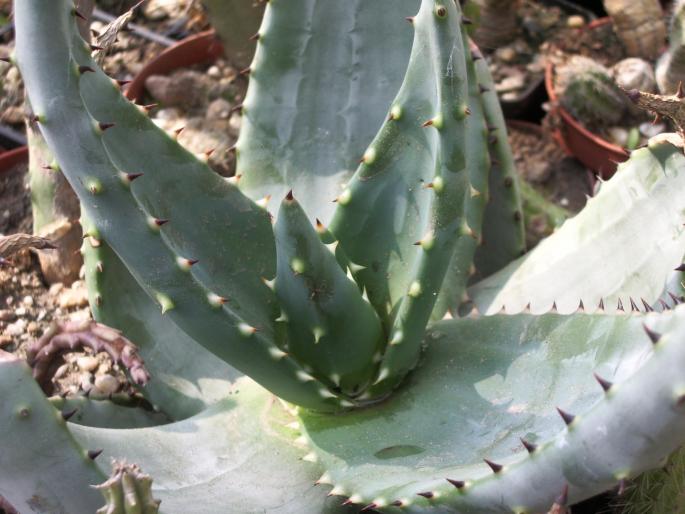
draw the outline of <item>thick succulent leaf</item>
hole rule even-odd
[[[482,231],[482,240],[476,253],[474,262],[477,276],[486,277],[501,269],[525,252],[525,230],[523,222],[521,198],[519,192],[518,177],[511,148],[508,139],[505,121],[499,101],[499,97],[486,60],[481,58],[476,60],[476,71],[479,87],[482,91],[484,115],[490,132],[489,141],[490,161],[491,165],[489,177],[488,200],[485,210]],[[472,47],[476,55],[480,55],[477,49]]]
[[[393,513],[392,502],[401,501],[402,512],[494,513],[499,512],[545,512],[568,485],[570,504],[602,491],[659,463],[685,440],[685,411],[682,400],[685,389],[685,305],[672,312],[630,316],[588,315],[499,316],[438,322],[427,332],[425,359],[409,380],[392,398],[372,409],[330,417],[307,412],[300,415],[311,449],[326,469],[321,481],[335,486],[331,493],[347,496],[357,505],[375,504]],[[518,438],[524,438],[530,454]]]
[[[142,405],[139,399],[126,397],[125,401],[115,398],[111,399],[96,399],[80,396],[64,398],[58,396],[49,398],[50,403],[61,412],[74,413],[69,418],[70,423],[96,427],[119,428],[136,428],[166,424],[172,420],[164,413],[149,409]]]
[[[207,7],[211,25],[216,30],[220,37],[224,47],[226,55],[231,62],[242,69],[250,64],[254,54],[255,46],[253,35],[258,31],[264,11],[264,3],[251,0],[203,0],[203,4]]]
[[[206,348],[288,400],[316,409],[333,410],[339,406],[335,399],[320,397],[320,383],[300,380],[301,367],[289,357],[275,358],[271,354],[276,347],[273,321],[278,314],[273,293],[259,279],[275,276],[275,248],[268,214],[159,130],[139,109],[126,101],[112,82],[97,67],[76,30],[72,8],[66,0],[30,0],[15,5],[17,32],[16,56],[42,133],[96,228],[88,233],[94,240],[105,239],[124,262],[135,278],[185,332]]]
[[[630,159],[621,165],[612,179],[603,185],[596,197],[590,199],[583,210],[525,256],[471,288],[470,295],[479,311],[492,315],[504,309],[508,313],[519,313],[529,306],[532,313],[547,312],[555,306],[562,313],[575,312],[582,301],[582,308],[592,312],[601,307],[610,312],[621,310],[639,310],[656,301],[673,269],[679,265],[685,252],[685,209],[685,158],[681,150],[667,142],[654,141],[647,147],[633,152]]]
[[[406,373],[416,365],[420,352],[420,344],[455,248],[464,239],[477,239],[479,227],[470,227],[468,222],[481,220],[467,200],[473,198],[470,171],[488,172],[485,168],[467,169],[466,141],[467,121],[469,117],[466,62],[471,60],[461,28],[462,17],[458,5],[449,1],[423,0],[418,14],[411,20],[416,33],[406,76],[383,127],[366,152],[362,164],[347,188],[338,198],[338,209],[330,229],[351,261],[367,267],[354,276],[366,290],[371,302],[386,320],[390,335],[371,396],[382,394],[393,388]],[[472,241],[463,255],[465,264],[471,260],[475,246]]]
[[[269,2],[261,25],[255,58],[249,69],[250,83],[243,107],[243,123],[237,144],[238,164],[237,171],[241,176],[240,187],[254,199],[269,195],[281,199],[291,188],[301,201],[307,214],[328,223],[334,208],[332,201],[352,175],[366,147],[378,130],[401,83],[411,49],[412,31],[403,18],[416,12],[420,0],[375,0],[371,2],[321,2],[314,0],[293,0],[286,2]]]
[[[248,378],[242,377],[234,383],[231,397],[216,403],[198,415],[179,422],[158,427],[133,430],[101,429],[74,425],[70,427],[75,436],[84,445],[99,445],[105,449],[102,457],[122,459],[136,463],[153,478],[153,496],[161,501],[161,511],[167,513],[215,514],[219,512],[299,514],[306,512],[332,514],[347,511],[337,508],[338,499],[326,498],[324,490],[313,486],[319,471],[317,465],[301,460],[304,452],[292,445],[299,432],[287,426],[295,420],[278,400]]]
[[[291,194],[282,203],[275,228],[278,259],[275,291],[284,312],[284,325],[288,334],[286,350],[304,365],[308,366],[316,377],[347,395],[357,395],[371,382],[375,371],[375,357],[380,355],[383,336],[380,320],[370,303],[362,296],[355,281],[347,276],[339,264],[333,249],[328,249],[298,203]]]
[[[474,258],[479,244],[483,239],[482,234],[486,205],[490,196],[488,179],[491,162],[488,149],[488,145],[492,137],[489,125],[486,121],[484,109],[485,95],[496,93],[483,89],[478,79],[479,60],[483,58],[472,50],[470,59],[466,59],[466,67],[468,86],[468,102],[470,114],[466,120],[465,150],[467,171],[471,187],[465,201],[465,218],[468,225],[474,232],[474,237],[461,237],[455,248],[432,314],[434,320],[440,320],[448,310],[453,311],[462,303],[467,281],[473,273]],[[501,109],[498,102],[496,109]]]
[[[154,301],[145,293],[110,247],[103,240],[95,247],[88,238],[84,242],[83,250],[90,304],[93,315],[98,321],[122,331],[127,338],[136,344],[152,378],[141,391],[150,402],[175,419],[182,419],[196,414],[209,405],[227,396],[230,391],[230,382],[239,377],[240,373],[202,347],[177,327],[169,317],[162,315]],[[82,219],[82,225],[88,227],[88,222]]]
[[[51,405],[34,379],[26,363],[5,352],[0,351],[0,431],[3,439],[0,454],[0,467],[2,474],[0,481],[0,494],[19,511],[46,514],[88,512],[93,512],[104,503],[100,493],[89,486],[103,481],[106,476],[71,435],[61,414]]]

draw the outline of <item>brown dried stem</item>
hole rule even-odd
[[[25,234],[13,234],[6,236],[0,236],[0,265],[5,265],[9,264],[8,258],[19,251],[29,248],[42,250],[43,249],[56,249],[55,245],[50,240],[46,238]]]
[[[146,384],[150,378],[149,373],[145,367],[143,359],[139,356],[137,347],[117,330],[90,320],[76,321],[57,322],[52,325],[41,338],[31,343],[27,350],[27,359],[33,370],[33,376],[47,395],[52,393],[52,378],[56,370],[63,361],[63,354],[89,347],[95,353],[104,352],[110,355],[113,361],[126,369],[132,381],[141,386]]]
[[[625,91],[626,95],[634,104],[643,109],[652,112],[658,116],[668,118],[673,122],[678,134],[681,138],[685,137],[685,94],[681,83],[676,93],[672,95],[662,95],[645,92],[635,89]]]

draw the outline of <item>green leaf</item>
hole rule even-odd
[[[679,399],[685,392],[685,306],[673,312],[630,316],[589,315],[497,316],[436,323],[427,333],[424,360],[407,382],[391,399],[370,409],[330,417],[307,412],[300,413],[311,449],[326,469],[326,482],[334,487],[332,493],[350,497],[355,504],[385,506],[399,500],[407,512],[423,512],[434,506],[438,512],[546,512],[568,484],[569,504],[598,493],[659,463],[685,440],[685,411]],[[495,472],[482,459],[504,466]],[[533,452],[529,454],[518,438],[524,438]],[[608,392],[592,376],[600,376]],[[557,407],[563,409],[566,420],[556,412]]]
[[[2,472],[0,483],[0,495],[9,501],[18,511],[44,514],[93,512],[103,504],[101,494],[89,486],[103,482],[106,476],[71,435],[61,414],[48,402],[24,361],[0,350],[0,432],[2,436],[2,447],[0,453],[0,468]]]
[[[508,313],[519,313],[529,306],[532,313],[547,312],[555,306],[560,313],[576,312],[581,302],[585,311],[594,312],[602,304],[605,311],[616,312],[620,306],[626,311],[645,309],[644,305],[654,303],[662,292],[671,271],[679,265],[685,252],[685,159],[681,150],[666,142],[653,142],[648,147],[633,152],[630,159],[621,165],[613,178],[602,186],[598,195],[590,200],[583,210],[525,256],[471,288],[470,294],[479,311],[492,315],[504,309]]]
[[[241,189],[254,199],[270,195],[281,199],[291,188],[301,201],[308,216],[329,222],[335,206],[332,202],[355,171],[359,161],[387,115],[388,108],[402,81],[412,42],[412,29],[403,18],[416,12],[420,0],[376,0],[369,2],[324,2],[313,0],[292,0],[287,2],[269,2],[259,34],[256,56],[250,68],[250,83],[243,106],[243,120],[237,148]]]

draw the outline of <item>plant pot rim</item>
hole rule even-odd
[[[166,74],[176,69],[196,64],[213,62],[224,54],[224,49],[214,30],[207,30],[187,37],[167,48],[154,58],[145,64],[126,89],[126,97],[134,101],[142,100],[145,90],[145,82],[149,76],[159,74]]]
[[[553,63],[548,61],[545,66],[545,87],[552,106],[552,112],[557,113],[561,119],[563,124],[578,134],[591,145],[605,154],[602,158],[608,162],[617,163],[617,160],[626,160],[629,156],[629,152],[623,148],[606,140],[598,135],[589,130],[577,120],[559,103],[559,99],[554,87],[555,72]],[[557,137],[564,148],[568,153],[573,155],[590,167],[594,167],[588,163],[570,147],[562,131],[557,130]],[[591,22],[579,30],[590,30],[608,25],[612,23],[611,17],[602,17]],[[614,171],[607,172],[600,166],[598,170],[604,178],[610,177]]]
[[[28,163],[28,146],[23,146],[4,152],[0,153],[0,176],[10,171],[18,164],[24,162]]]

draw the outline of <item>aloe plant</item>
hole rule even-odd
[[[525,256],[515,172],[501,114],[485,63],[463,33],[459,4],[448,0],[389,0],[355,3],[271,0],[259,31],[237,148],[239,176],[224,180],[162,132],[97,68],[76,29],[77,12],[67,0],[22,0],[15,4],[17,36],[16,56],[40,130],[81,201],[87,278],[94,317],[134,341],[151,379],[139,392],[172,422],[160,424],[160,413],[110,399],[46,399],[25,364],[0,353],[0,428],[3,435],[0,469],[14,470],[0,481],[0,495],[22,512],[93,512],[105,503],[93,485],[103,483],[107,504],[101,512],[326,512],[376,510],[391,512],[540,512],[597,494],[657,465],[684,441],[685,325],[678,271],[685,249],[685,158],[679,148],[663,139],[635,152],[583,211]],[[441,320],[448,310],[455,316],[476,305],[481,315]],[[110,480],[107,457],[134,466],[117,464]]]

